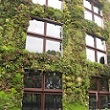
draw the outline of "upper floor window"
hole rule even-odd
[[[93,2],[90,0],[84,0],[84,5],[85,9],[84,13],[85,19],[87,19],[95,22],[98,26],[103,27],[103,21],[102,12],[98,3],[94,2]]]
[[[106,45],[104,39],[98,38],[98,37],[87,34],[86,37],[86,49],[87,59],[91,61],[100,63],[105,64],[107,63],[106,49]]]
[[[62,74],[58,72],[43,72],[39,70],[35,71],[30,71],[28,70],[27,72],[27,69],[24,75],[24,92],[23,97],[22,110],[63,110],[62,105],[62,94],[63,90],[62,89]]]
[[[61,55],[62,49],[62,26],[57,23],[44,21],[39,21],[35,19],[31,20],[30,20],[27,34],[26,45],[26,50],[28,50],[28,51],[37,53],[37,52],[39,53],[46,52],[50,54],[56,55],[60,56],[58,55]]]
[[[33,0],[31,1],[35,4],[39,3],[37,4],[43,5],[47,5],[47,6],[59,9],[63,8],[62,7],[62,1],[60,0]]]

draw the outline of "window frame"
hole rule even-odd
[[[89,98],[92,94],[93,95],[96,97],[96,107],[98,107],[94,109],[102,109],[101,106],[101,101],[100,96],[107,96],[108,98],[108,108],[110,108],[109,104],[110,100],[109,99],[110,95],[109,88],[109,82],[108,84],[109,79],[105,77],[93,77],[89,80],[93,81],[91,80],[95,78],[96,80],[96,84],[95,84],[97,89],[95,90],[94,90],[90,88],[89,88],[88,92],[89,94]],[[101,85],[100,81],[101,79],[105,80],[107,83],[107,90],[100,90]],[[91,110],[90,105],[89,105],[89,109]],[[89,99],[89,103],[90,103],[90,97]]]
[[[48,19],[44,18],[44,19],[37,17],[32,17],[31,21],[32,20],[40,21],[44,22],[44,30],[43,28],[44,32],[43,34],[37,33],[37,30],[36,32],[32,32],[28,30],[27,33],[27,38],[29,34],[29,36],[32,36],[36,38],[40,38],[43,39],[43,48],[42,52],[45,53],[46,53],[46,40],[58,42],[60,43],[59,49],[58,53],[59,52],[62,57],[62,50],[63,52],[62,48],[63,50],[62,44],[63,36],[62,32],[63,28],[62,25],[64,24],[60,23],[59,23],[55,21]],[[61,27],[60,31],[60,35],[58,37],[56,36],[57,37],[53,36],[48,36],[47,33],[47,23],[49,23],[53,25],[56,25],[57,27],[57,25]]]
[[[35,95],[40,94],[41,100],[40,98],[41,102],[41,106],[40,104],[41,110],[45,110],[45,105],[44,107],[45,103],[45,96],[46,94],[51,95],[51,94],[56,95],[60,95],[62,98],[61,97],[61,101],[63,97],[63,87],[62,83],[63,83],[62,78],[62,73],[56,71],[52,72],[44,72],[46,71],[42,72],[41,70],[33,71],[29,70],[30,69],[25,69],[25,74],[29,74],[33,73],[33,75],[35,71],[35,74],[38,74],[36,72],[40,73],[41,71],[42,75],[41,88],[30,88],[26,87],[22,90],[24,90],[24,94],[37,94]],[[45,87],[45,83],[46,79],[45,80],[46,74],[50,73],[51,74],[55,73],[54,72],[60,75],[61,79],[60,80],[62,81],[61,84],[61,88],[59,89],[50,89]],[[61,108],[62,106],[61,110],[63,110],[62,102],[61,103]]]
[[[88,35],[92,37],[94,42],[94,44],[93,42],[94,46],[88,45],[87,42],[86,43],[86,49],[92,50],[95,51],[95,58],[94,56],[95,60],[94,58],[95,62],[101,63],[101,62],[97,60],[100,59],[98,57],[98,53],[100,53],[104,54],[104,60],[104,64],[107,64],[107,57],[106,46],[105,39],[100,37],[93,34],[91,34],[87,32],[85,37],[86,42],[87,41],[86,35],[87,37]],[[97,39],[99,39],[103,41],[104,41],[104,48],[105,46],[104,50],[97,47]],[[86,50],[86,54],[87,56],[87,52]],[[91,61],[90,58],[89,60]],[[87,58],[87,60],[88,60],[88,59]],[[102,63],[102,64],[103,64],[103,63]]]
[[[89,0],[85,0],[82,2],[88,1],[91,5],[91,9],[86,7],[87,6],[84,6],[85,10],[84,13],[86,11],[91,13],[92,14],[92,18],[91,19],[87,19],[89,20],[93,19],[91,20],[94,21],[98,26],[103,27],[104,27],[103,17],[102,12],[100,9],[101,5],[99,2]],[[100,23],[95,21],[96,16],[97,17],[101,19],[101,25]],[[100,12],[99,13],[95,12],[94,7],[97,7],[98,8]],[[85,18],[87,17],[85,16],[84,14]],[[83,4],[84,4],[84,3],[83,2]]]

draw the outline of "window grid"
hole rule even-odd
[[[40,75],[38,76],[42,78],[38,79],[37,76],[36,79],[37,83],[35,82],[36,85],[41,79],[41,87],[37,86],[39,87],[30,87],[27,83],[27,82],[24,82],[24,99],[25,99],[25,96],[26,94],[30,96],[31,94],[31,96],[35,94],[36,95],[40,95],[40,99],[38,99],[42,101],[38,102],[40,103],[39,108],[40,106],[39,110],[48,110],[44,108],[47,106],[47,107],[49,106],[44,104],[48,103],[47,104],[50,102],[46,102],[45,98],[48,96],[50,96],[51,99],[51,95],[57,98],[58,98],[59,96],[60,100],[62,99],[62,97],[61,99],[63,91],[62,89],[62,74],[58,72],[45,72],[43,73],[39,70],[35,72],[31,71],[33,72],[29,71],[26,71],[24,77],[25,78],[27,78],[23,80],[25,81],[28,77],[29,79],[28,74],[29,76],[32,75],[31,78],[33,79],[36,77],[33,77],[33,74],[35,74],[35,76],[38,75],[36,76]],[[51,76],[50,78],[53,78],[51,77],[55,76],[54,80],[56,78],[58,78],[56,79],[60,78],[59,80],[61,81],[61,83],[60,81],[61,87],[59,88],[53,88],[54,87],[52,84],[52,88],[48,88],[45,87],[47,82],[45,81],[50,79],[49,78],[49,76]],[[26,106],[27,108],[30,103],[27,103],[27,106],[26,104],[24,100],[23,99],[23,110],[25,110]],[[60,110],[62,110],[62,101],[61,101],[60,101],[60,105],[58,106],[60,106]],[[33,105],[33,103],[35,107],[36,105],[38,104],[37,102],[35,106],[35,103],[34,104],[32,100],[31,102],[32,104],[30,105]],[[57,110],[58,108],[54,106],[55,108],[53,109]],[[55,103],[52,101],[53,104],[57,104],[58,102]],[[28,81],[30,84],[29,80],[28,78]],[[53,79],[51,79],[51,81],[53,81]],[[25,86],[25,84],[26,84],[28,85]],[[47,83],[50,84],[50,82]],[[57,101],[59,99],[55,100]],[[56,84],[55,82],[53,83]],[[32,110],[34,110],[33,108]],[[57,80],[56,81],[58,82]]]
[[[98,54],[99,53],[104,55],[104,61],[105,59],[104,63],[105,62],[104,64],[108,63],[106,61],[106,49],[105,45],[106,47],[105,43],[104,44],[104,49],[99,48],[97,44],[97,42],[98,44],[97,39],[104,41],[103,42],[106,42],[104,40],[104,39],[99,38],[93,35],[90,35],[92,39],[93,37],[93,44],[95,45],[88,44],[91,42],[88,41],[87,43],[87,40],[91,39],[89,38],[87,38],[87,37],[89,34],[86,35],[86,49],[87,49],[95,52],[95,56],[93,57],[95,57],[94,61],[97,62],[102,63],[97,59],[99,59]],[[89,60],[91,60],[90,58]],[[88,51],[86,51],[86,52],[87,52]]]
[[[92,18],[88,18],[88,15],[87,16],[85,15],[85,17],[86,19],[94,21],[98,25],[100,26],[103,27],[103,16],[102,16],[102,13],[100,9],[100,4],[95,1],[94,3],[93,1],[90,0],[84,0],[85,13],[86,13],[86,10],[88,12],[89,15],[91,13],[92,14]],[[87,1],[89,2],[90,7],[87,6],[88,4],[86,4]],[[97,8],[97,11],[96,11],[96,8]],[[91,8],[90,7],[91,7]],[[90,15],[89,16],[90,16]],[[100,22],[99,22],[100,21]]]
[[[91,80],[91,84],[90,82],[91,85],[89,91],[89,110],[96,109],[101,109],[110,108],[109,102],[110,103],[109,97],[110,93],[109,92],[108,79],[106,78],[92,77]],[[102,101],[101,97],[106,97],[106,102],[104,101],[103,103],[103,99]],[[94,87],[95,85],[95,89]],[[96,82],[93,82],[94,81]],[[102,84],[103,83],[105,84]]]
[[[60,55],[62,50],[62,45],[61,44],[62,43],[62,35],[61,32],[62,32],[62,27],[61,26],[62,26],[62,24],[49,20],[48,21],[43,19],[35,19],[33,18],[34,20],[41,21],[41,22],[44,22],[44,27],[43,27],[44,29],[43,30],[45,31],[43,33],[37,33],[37,31],[36,32],[30,31],[28,30],[27,34],[30,35],[36,38],[40,38],[43,39],[43,50],[42,51],[45,53],[46,52],[46,42],[48,39],[49,41],[56,42],[56,43],[60,43],[58,51],[60,52]],[[47,28],[47,23],[51,24],[56,27],[56,26],[59,26],[60,30],[59,36],[55,36],[53,35],[53,36],[52,35],[47,35],[47,29],[49,29]],[[53,31],[55,31],[55,29]],[[61,28],[60,27],[61,27]]]

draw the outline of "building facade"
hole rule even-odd
[[[6,0],[7,1],[2,1],[0,6],[2,11],[1,15],[0,24],[1,22],[0,31],[0,42],[1,46],[0,63],[1,61],[0,72],[1,72],[0,79],[1,85],[0,100],[1,104],[0,109],[7,110],[73,110],[103,110],[110,109],[110,103],[109,80],[110,76],[109,65],[109,35],[110,31],[109,20],[109,2],[101,0],[60,0],[31,0],[29,1],[25,0],[15,1],[11,2]]]

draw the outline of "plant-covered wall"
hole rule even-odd
[[[84,20],[84,9],[82,0],[65,0],[63,3],[64,8],[63,11],[58,10],[50,7],[41,6],[38,4],[33,4],[31,0],[12,0],[14,1],[6,0],[0,0],[0,10],[1,8],[0,16],[0,109],[13,110],[21,110],[22,103],[23,83],[23,74],[25,68],[36,69],[41,69],[42,71],[47,70],[54,71],[58,71],[63,73],[63,87],[64,91],[63,96],[63,100],[64,110],[78,110],[88,110],[88,95],[87,91],[90,85],[90,77],[93,75],[99,75],[104,74],[110,77],[109,66],[104,67],[103,65],[86,61],[85,44],[85,32],[87,31],[103,37],[105,37],[109,45],[109,37],[110,33],[109,18],[108,16],[110,12],[109,11],[110,8],[107,1],[99,1],[103,4],[102,7],[104,13],[104,18],[106,22],[106,26],[104,29],[99,27],[94,23],[86,20]],[[59,22],[63,23],[63,57],[55,57],[47,54],[31,53],[25,50],[25,46],[27,30],[29,21],[33,17],[38,17],[51,19]],[[110,53],[109,51],[108,49],[108,53]]]

